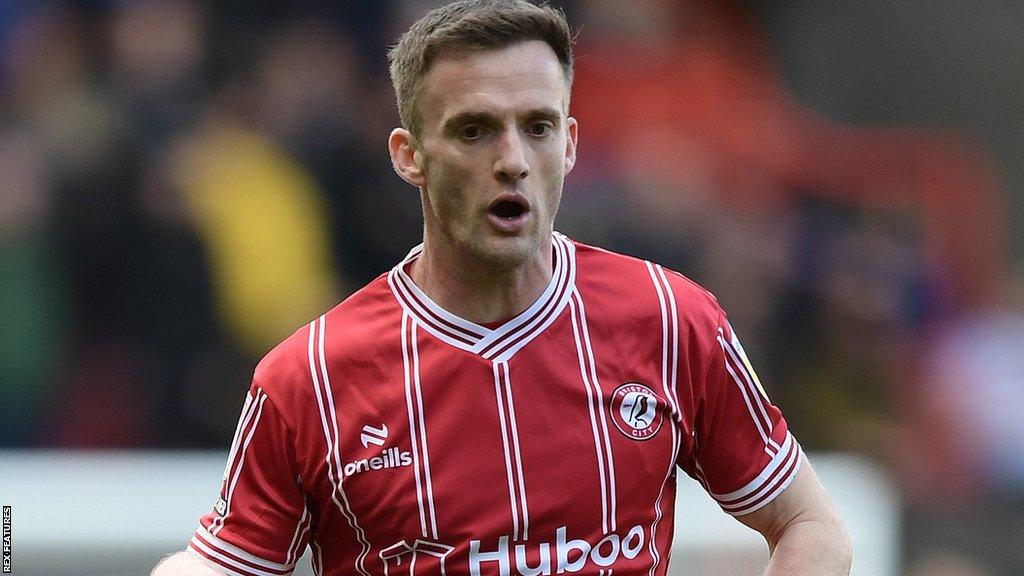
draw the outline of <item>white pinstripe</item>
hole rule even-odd
[[[733,379],[742,394],[749,412],[766,446],[770,446],[775,450],[769,454],[773,455],[779,451],[779,445],[771,437],[772,424],[765,407],[763,397],[746,372],[745,368],[734,351],[731,344],[724,338],[722,328],[719,328],[718,341],[723,350],[726,369]],[[736,369],[744,375],[743,380],[738,376]]]
[[[303,513],[298,523],[286,556],[286,564],[293,564],[297,559],[303,536],[309,531],[311,518],[308,508],[303,505]]]
[[[238,421],[221,481],[225,484],[225,499],[228,495],[227,490],[227,483],[231,470],[235,463],[237,457],[242,433],[247,426],[252,417],[255,412],[255,405],[253,401],[256,397],[256,393],[247,392],[246,397],[241,414]],[[211,528],[216,529],[223,524],[224,515],[218,515],[211,523]]]
[[[766,432],[765,444],[772,447],[777,453],[779,448],[778,443],[771,439],[771,419],[768,415],[768,411],[765,407],[765,397],[761,394],[761,390],[756,384],[737,354],[731,342],[725,338],[723,331],[719,327],[718,332],[718,341],[726,355],[726,368],[730,367],[728,360],[731,360],[735,370],[729,368],[729,373],[743,392],[743,399],[746,403],[746,407],[751,411],[751,415],[758,423],[758,428]],[[737,372],[743,375],[741,382]],[[757,406],[752,406],[752,400]]]
[[[323,568],[322,549],[318,543],[314,541],[311,545],[314,551],[314,554],[311,562],[314,574],[317,576],[323,576]]]
[[[356,533],[357,539],[363,548],[355,563],[356,570],[364,576],[370,576],[362,564],[370,547],[365,538],[365,533],[359,525],[350,507],[342,482],[341,475],[343,471],[337,445],[338,441],[337,424],[332,392],[324,358],[324,326],[325,320],[323,316],[310,324],[309,359],[312,381],[315,390],[327,448],[325,459],[328,467],[328,477],[333,487],[332,499]],[[317,363],[315,359],[317,349],[320,357],[319,367],[322,371],[324,390],[321,391]],[[315,337],[319,323],[319,347],[314,347]],[[330,415],[330,424],[328,418],[328,408],[324,403],[324,396],[327,397]],[[337,500],[340,494],[341,501]],[[333,436],[331,429],[333,423]]]
[[[239,445],[239,441],[242,431],[247,424],[252,414],[253,401],[256,395],[251,392],[247,392],[245,401],[237,424],[223,475],[224,481],[228,478],[231,467],[237,455]]]
[[[679,338],[679,328],[678,315],[674,293],[661,265],[656,265],[655,267],[662,281],[669,304],[672,333],[672,343],[673,357],[671,363],[671,381],[672,385],[668,391],[668,400],[676,418],[681,420],[681,412],[679,408],[678,393],[677,387]]]
[[[749,397],[749,393],[740,379],[735,372],[726,358],[725,363],[726,370],[730,375],[741,392],[744,401],[752,420],[758,431],[766,447],[769,446],[770,437],[769,432],[762,421],[757,415]]]
[[[231,506],[234,490],[239,478],[245,462],[245,453],[250,443],[258,425],[262,414],[263,406],[267,398],[267,396],[260,387],[257,391],[258,400],[254,400],[256,411],[252,424],[240,449],[239,460],[227,492],[226,499],[226,512],[219,518],[220,522],[211,532],[214,536],[222,530],[227,518],[231,513]]]
[[[581,295],[574,286],[572,295],[578,307],[582,332],[591,380],[598,402],[597,402],[600,426],[603,438],[608,477],[609,519],[610,526],[612,531],[617,530],[617,487],[614,460],[608,429],[607,419],[604,404],[604,397],[596,369],[595,358],[590,339],[585,306]]]
[[[410,359],[407,327],[410,319],[409,313],[404,312],[402,322],[402,345],[404,376],[407,410],[409,420],[410,438],[413,452],[414,474],[417,490],[417,500],[420,519],[421,533],[424,537],[428,536],[426,515],[423,496],[423,484],[420,469],[419,444],[417,433],[417,427],[412,395],[412,378],[411,373],[413,369]]]
[[[436,517],[434,503],[428,446],[427,445],[427,433],[424,418],[424,412],[421,387],[417,335],[417,323],[413,321],[411,333],[411,344],[413,359],[413,372],[416,400],[416,409],[418,413],[419,431],[419,438],[422,448],[422,458],[430,523],[431,527],[431,534],[434,539],[438,539]]]
[[[589,380],[584,350],[577,317],[578,312],[576,303],[574,298],[570,303],[571,318],[581,377],[588,397],[588,407],[594,439],[595,454],[597,459],[601,492],[602,516],[601,515],[603,533],[609,533],[609,501],[607,481],[604,462],[604,454],[594,405],[596,400]],[[596,403],[601,404],[600,396]]]
[[[509,415],[511,426],[512,440],[518,480],[518,489],[520,498],[523,533],[522,540],[529,540],[529,515],[523,470],[522,459],[519,444],[518,426],[516,420],[509,367],[507,363],[502,363],[505,379],[505,386]]]
[[[702,485],[707,493],[711,493],[711,488],[706,478],[706,476],[696,456],[699,452],[699,444],[700,440],[695,431],[693,433],[693,443],[694,461],[695,472],[697,479]]]
[[[517,495],[515,475],[512,469],[512,460],[503,396],[501,385],[501,370],[499,364],[493,363],[492,367],[494,378],[499,417],[501,428],[508,484],[513,527],[513,540],[518,541],[520,537],[519,509],[517,503]]]
[[[662,381],[667,400],[671,405],[675,396],[673,392],[676,386],[677,372],[674,365],[678,362],[678,318],[675,312],[674,297],[672,297],[672,314],[669,315],[664,291],[671,292],[671,288],[663,274],[656,274],[655,269],[650,262],[644,261],[659,299],[660,310],[662,318]],[[675,469],[679,443],[677,424],[674,420],[670,426],[672,441],[672,449],[665,477],[654,504],[655,518],[651,525],[650,531],[649,550],[654,561],[649,571],[649,576],[653,576],[660,562],[660,556],[657,551],[656,542],[657,527],[663,517],[661,503],[666,486],[670,483],[672,474]],[[670,323],[673,336],[671,347],[669,342]],[[678,408],[673,405],[672,410],[678,416]],[[664,285],[660,284],[659,278],[664,281]],[[669,557],[671,553],[671,546],[668,551]],[[674,366],[669,370],[670,364]]]

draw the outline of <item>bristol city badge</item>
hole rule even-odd
[[[610,403],[610,410],[612,418],[617,428],[625,435],[631,439],[641,441],[649,439],[655,436],[661,427],[663,420],[663,402],[651,389],[641,383],[629,382],[618,387],[612,395]]]

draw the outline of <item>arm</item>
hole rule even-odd
[[[852,548],[849,537],[829,497],[808,462],[804,460],[799,471],[790,486],[770,503],[752,513],[737,517],[741,522],[762,534],[768,543],[771,557],[765,576],[848,576],[852,560]]]
[[[313,517],[306,506],[296,473],[292,433],[275,405],[261,385],[255,380],[242,410],[228,457],[217,504],[201,518],[185,552],[171,555],[152,572],[153,576],[224,576],[229,573],[244,576],[288,575],[292,573],[296,561],[307,544]]]
[[[156,566],[150,576],[226,576],[226,572],[220,567],[190,551],[186,550],[167,557]]]

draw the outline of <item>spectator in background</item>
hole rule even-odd
[[[189,211],[206,246],[213,275],[217,313],[227,335],[248,354],[256,356],[272,347],[273,341],[302,323],[311,313],[337,298],[337,278],[332,263],[324,197],[310,173],[282,150],[253,131],[225,120],[223,116],[211,116],[209,125],[180,144],[176,176]]]
[[[207,21],[203,6],[191,0],[138,0],[114,4],[108,19],[111,70],[109,80],[113,97],[126,121],[133,152],[141,163],[151,163],[173,139],[196,124],[210,89],[203,67],[207,51]]]
[[[360,285],[379,275],[383,263],[399,259],[416,239],[415,235],[421,216],[413,203],[408,202],[406,191],[396,184],[390,164],[374,150],[372,144],[395,122],[390,86],[379,77],[369,76],[362,72],[353,41],[341,28],[324,21],[300,19],[281,25],[261,51],[254,76],[260,97],[252,101],[255,123],[268,138],[279,143],[310,172],[322,191],[331,225],[331,242],[335,268],[344,272],[350,285]]]
[[[607,210],[636,216],[620,223],[619,246],[654,244],[661,258],[690,270],[733,306],[736,324],[753,337],[749,347],[774,360],[766,371],[781,383],[779,402],[795,408],[818,448],[871,450],[886,443],[864,440],[868,434],[880,439],[890,432],[894,409],[908,400],[892,381],[920,381],[920,377],[906,372],[904,356],[888,354],[932,322],[989,304],[1001,279],[1002,227],[998,189],[988,163],[971,149],[948,138],[906,130],[862,130],[831,122],[800,105],[783,85],[767,41],[748,16],[735,3],[706,0],[644,2],[637,6],[599,0],[580,5],[589,33],[581,43],[574,109],[598,150],[578,167],[584,182],[613,182],[627,191],[621,205]],[[586,205],[592,198],[568,195],[567,201]],[[730,270],[743,261],[741,283]],[[903,456],[891,452],[884,457],[898,462]]]
[[[132,445],[146,438],[147,396],[134,378],[140,365],[127,340],[132,329],[126,304],[131,301],[129,287],[131,252],[130,155],[124,153],[123,125],[107,90],[91,76],[97,37],[89,32],[93,23],[82,10],[65,5],[36,6],[24,12],[6,39],[7,75],[0,101],[10,114],[0,122],[13,123],[40,143],[39,168],[45,175],[43,191],[32,191],[45,206],[52,241],[54,262],[65,284],[67,297],[68,343],[57,362],[33,384],[40,392],[59,382],[59,393],[43,395],[44,403],[31,442],[64,445]],[[61,309],[61,300],[48,301],[38,294],[40,309]]]
[[[23,132],[0,132],[0,230],[0,319],[0,407],[0,447],[18,446],[36,441],[46,397],[54,393],[53,378],[66,343],[68,314],[64,278],[54,257],[53,236],[48,217],[53,197],[45,175],[44,156],[40,141]]]

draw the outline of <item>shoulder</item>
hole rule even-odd
[[[400,313],[388,287],[386,275],[382,275],[344,300],[332,309],[301,327],[267,353],[256,366],[253,380],[279,405],[287,405],[300,400],[314,389],[309,386],[321,357],[329,358],[333,363],[342,358],[360,354],[360,349],[372,347],[379,340],[370,336],[379,333],[388,324],[400,322]]]
[[[714,333],[724,314],[715,296],[709,291],[681,273],[650,261],[573,241],[576,255],[576,282],[585,299],[600,302],[611,311],[616,311],[631,319],[651,318],[660,322],[662,314],[671,314],[678,317],[683,325]]]

